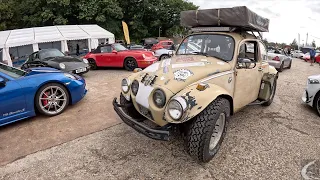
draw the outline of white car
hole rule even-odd
[[[170,58],[173,53],[174,55],[174,52],[175,51],[166,49],[162,48],[164,49],[159,49],[154,51],[155,57],[157,57],[159,61],[160,61],[164,59]]]
[[[307,103],[309,105],[314,108],[317,112],[320,117],[320,74],[318,75],[313,75],[308,77],[307,86],[304,93],[302,98],[303,102]]]
[[[292,53],[292,57],[297,58],[302,58],[304,55],[302,51],[299,51],[297,50]]]

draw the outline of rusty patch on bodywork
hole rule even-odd
[[[185,96],[180,96],[185,99],[188,107],[190,110],[195,106],[199,104],[196,103],[196,100],[194,96],[190,96],[191,91],[187,92]]]

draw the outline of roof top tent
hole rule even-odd
[[[262,17],[255,13],[245,6],[238,6],[236,7],[229,8],[209,9],[197,10],[181,11],[181,25],[185,27],[190,28],[193,32],[220,31],[247,31],[254,32],[258,32],[262,39],[260,32],[269,32],[269,19]]]
[[[6,63],[12,66],[12,61],[10,57],[9,49],[15,47],[25,47],[32,45],[32,51],[35,52],[39,50],[39,43],[41,47],[53,46],[57,48],[60,47],[61,51],[64,52],[68,51],[67,41],[80,40],[87,40],[89,51],[97,47],[98,45],[99,39],[108,39],[109,43],[114,43],[115,39],[113,34],[97,25],[62,25],[60,26],[56,26],[38,27],[22,29],[11,30],[5,31],[0,31],[0,49],[2,49],[2,60],[6,61]],[[59,45],[55,43],[49,44],[53,42],[57,42],[61,44]]]

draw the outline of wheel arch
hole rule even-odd
[[[125,64],[126,60],[132,58],[138,63],[136,58],[132,56],[126,56],[123,61],[123,67],[125,67]]]
[[[35,110],[37,111],[36,104],[36,96],[39,90],[44,86],[51,83],[55,83],[61,85],[66,89],[69,96],[69,100],[68,104],[69,106],[72,102],[72,98],[71,93],[67,86],[61,82],[59,81],[53,80],[51,81],[47,81],[38,86],[35,92],[33,99],[34,103],[33,104]]]
[[[233,99],[231,95],[228,91],[221,87],[217,85],[213,84],[209,84],[208,88],[202,91],[196,89],[197,85],[197,84],[188,87],[176,94],[173,98],[176,97],[183,97],[187,102],[188,109],[185,112],[183,117],[178,121],[176,121],[172,120],[170,116],[168,114],[166,109],[165,112],[165,118],[169,123],[173,123],[178,124],[186,122],[192,119],[205,109],[207,106],[219,97],[224,98],[228,100],[230,104],[230,115],[233,115],[234,111],[234,106]]]

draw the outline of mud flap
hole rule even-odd
[[[277,76],[276,74],[272,74],[266,73],[268,74],[264,74],[264,75],[261,82],[259,94],[258,99],[261,101],[265,101],[269,100],[272,90],[275,79],[276,81]]]

